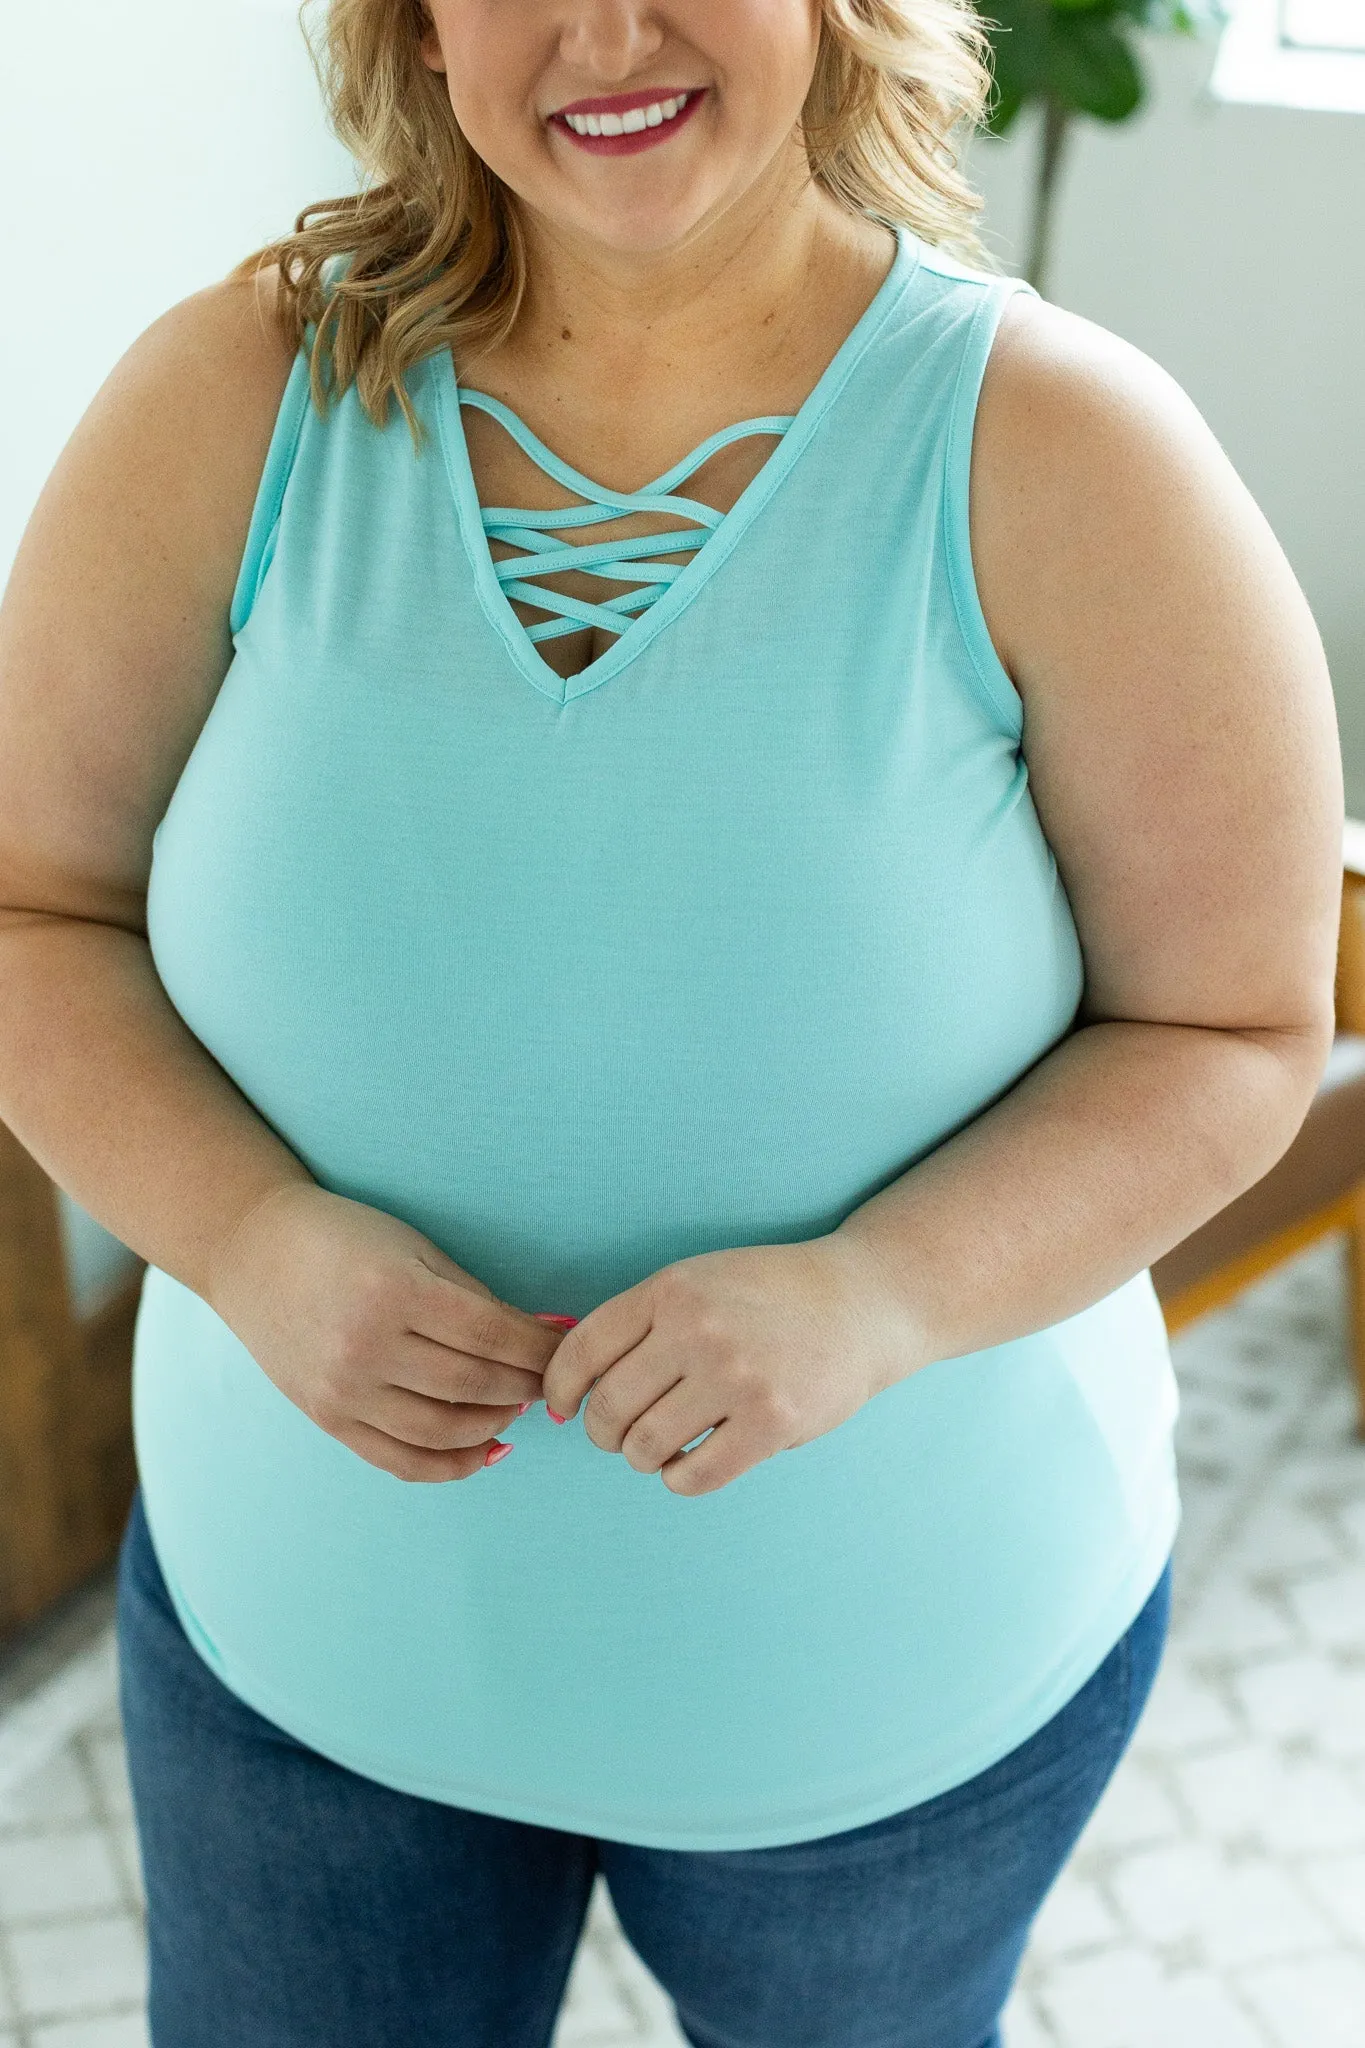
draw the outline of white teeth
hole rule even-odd
[[[674,118],[687,102],[687,92],[666,100],[631,110],[624,115],[606,114],[567,114],[563,117],[575,133],[595,136],[638,132],[648,127],[655,127]]]

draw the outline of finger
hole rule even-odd
[[[620,1451],[626,1438],[647,1412],[651,1412],[682,1379],[682,1369],[675,1359],[668,1359],[662,1346],[645,1341],[604,1372],[590,1390],[582,1417],[585,1432],[593,1443],[607,1452]],[[685,1437],[667,1448],[666,1456],[686,1441]]]
[[[483,1444],[517,1418],[517,1405],[479,1405],[433,1399],[390,1384],[376,1390],[375,1398],[366,1404],[368,1423],[409,1446],[444,1452]]]
[[[726,1419],[714,1427],[701,1443],[672,1457],[660,1469],[660,1475],[670,1491],[683,1496],[694,1496],[718,1490],[761,1461],[767,1453],[732,1420]]]
[[[644,1406],[624,1434],[619,1447],[628,1464],[639,1472],[657,1472],[686,1447],[725,1419],[714,1397],[708,1402],[694,1381],[679,1375],[652,1405]],[[589,1399],[584,1418],[586,1427],[603,1381]],[[606,1376],[610,1382],[619,1366]]]
[[[541,1373],[495,1362],[437,1342],[409,1329],[394,1349],[392,1361],[387,1367],[389,1383],[442,1402],[517,1406],[520,1402],[538,1400],[542,1395]]]
[[[560,1329],[492,1296],[483,1297],[439,1273],[418,1257],[410,1269],[414,1277],[408,1328],[439,1345],[488,1362],[539,1373],[554,1355],[563,1336]]]
[[[366,1424],[358,1422],[352,1425],[341,1440],[365,1461],[403,1481],[435,1483],[468,1478],[483,1467],[489,1448],[488,1444],[442,1452],[428,1450],[403,1443]]]
[[[646,1339],[652,1327],[652,1303],[647,1281],[605,1300],[563,1335],[545,1369],[542,1391],[548,1411],[562,1420],[571,1418],[595,1380]]]

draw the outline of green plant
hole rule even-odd
[[[1228,18],[1223,0],[983,0],[983,19],[992,44],[995,91],[986,132],[1003,137],[1025,105],[1041,102],[1042,116],[1034,182],[1027,278],[1041,292],[1047,267],[1056,192],[1064,149],[1077,115],[1117,124],[1132,115],[1147,95],[1135,40],[1137,30],[1197,35],[1220,26]]]

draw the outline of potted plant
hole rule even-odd
[[[1115,123],[1129,118],[1147,97],[1135,34],[1139,30],[1196,35],[1221,26],[1228,16],[1223,0],[983,0],[983,22],[991,40],[995,90],[985,132],[1003,137],[1025,105],[1041,102],[1042,116],[1034,180],[1026,278],[1041,292],[1044,287],[1059,172],[1067,139],[1078,115]]]

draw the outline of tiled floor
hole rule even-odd
[[[1006,2048],[1365,2048],[1365,1446],[1353,1437],[1340,1240],[1327,1241],[1176,1342],[1182,1402],[1179,1442],[1184,1502],[1171,1641],[1139,1734],[1040,1917],[1006,2020]],[[107,1628],[0,1715],[0,2048],[146,2048],[137,1857],[117,1726],[112,1645]],[[572,1974],[554,2048],[681,2048],[668,2001],[623,1941],[599,1886]]]

